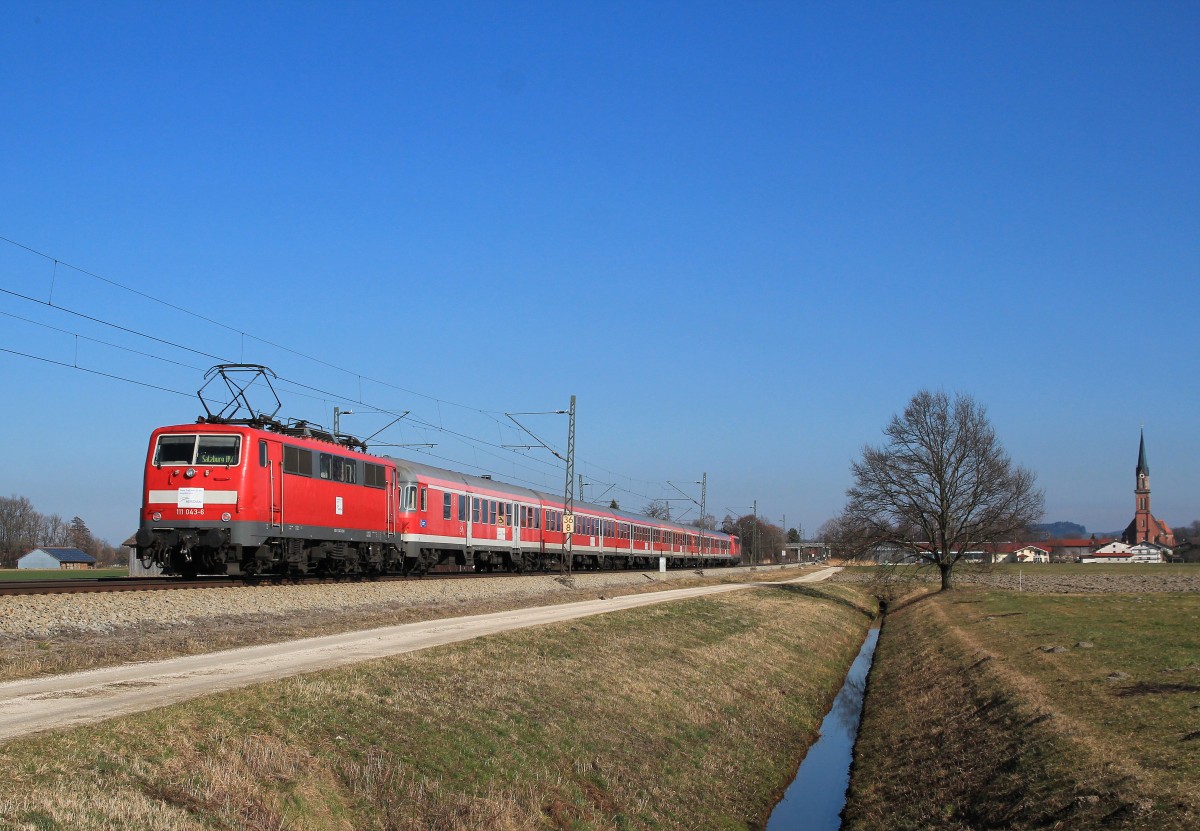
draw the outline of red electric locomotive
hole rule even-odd
[[[443,563],[481,571],[504,570],[515,572],[556,568],[563,562],[567,539],[562,498],[513,485],[404,460],[370,455],[360,441],[319,430],[302,422],[282,424],[271,414],[238,419],[210,409],[201,392],[207,415],[194,424],[161,427],[152,434],[146,463],[142,510],[136,540],[138,556],[145,565],[157,564],[170,574],[327,575],[421,574]],[[571,568],[654,568],[663,557],[671,567],[710,567],[736,564],[740,559],[738,538],[595,505],[575,504]],[[230,384],[229,376],[238,371],[257,371],[269,386],[269,369],[237,365],[214,368],[242,407],[246,385]]]

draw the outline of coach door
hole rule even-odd
[[[397,496],[396,469],[384,465],[387,512],[386,519],[386,536],[389,540],[395,538],[397,522]]]
[[[269,527],[282,527],[284,510],[283,505],[284,486],[282,464],[282,446],[280,442],[264,439],[258,439],[258,453],[259,469],[262,482],[261,493],[267,494],[267,505],[264,506],[266,519]]]

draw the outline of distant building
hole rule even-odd
[[[1049,549],[1037,545],[1029,544],[1020,548],[1013,553],[1013,561],[1019,563],[1049,563],[1051,554]]]
[[[1080,559],[1082,563],[1106,563],[1110,564],[1121,563],[1156,564],[1165,562],[1172,551],[1164,546],[1154,543],[1146,542],[1130,545],[1119,541],[1115,541]]]
[[[1132,558],[1132,562],[1154,564],[1165,563],[1172,553],[1171,549],[1163,545],[1150,542],[1143,542],[1129,548]]]
[[[811,542],[786,543],[781,555],[781,562],[813,562],[828,559],[832,551],[832,545],[825,543]]]
[[[19,558],[17,565],[19,569],[90,569],[96,567],[97,559],[76,548],[52,547],[42,547],[31,551]]]
[[[1092,538],[1074,538],[1039,541],[1036,546],[1050,550],[1050,562],[1079,562],[1082,557],[1089,556],[1098,548],[1112,542],[1111,538],[1096,538],[1093,534]]]
[[[1130,546],[1145,542],[1156,543],[1169,548],[1174,547],[1175,541],[1172,530],[1163,522],[1152,515],[1150,505],[1150,481],[1144,443],[1144,431],[1142,431],[1139,448],[1139,455],[1135,475],[1136,479],[1135,490],[1135,516],[1122,534],[1122,541]]]

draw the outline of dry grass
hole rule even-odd
[[[1192,829],[1200,820],[1200,793],[1194,781],[1200,769],[1200,750],[1186,741],[1186,725],[1194,722],[1200,694],[1179,689],[1169,694],[1121,696],[1122,690],[1140,690],[1150,677],[1162,683],[1188,683],[1164,677],[1164,669],[1187,668],[1182,656],[1200,651],[1195,625],[1200,599],[1194,595],[1068,597],[961,590],[924,598],[890,617],[882,636],[870,684],[844,827],[851,829],[904,829],[931,828]],[[1127,681],[1108,680],[1113,671],[1124,671]],[[1121,611],[1124,605],[1138,606],[1139,615]]]
[[[854,588],[836,587],[826,595],[807,587],[781,586],[584,619],[216,695],[200,701],[0,747],[0,776],[22,800],[0,807],[0,827],[63,828],[440,829],[746,829],[759,827],[811,738],[866,630],[869,604]]]

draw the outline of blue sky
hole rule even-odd
[[[920,387],[968,392],[985,404],[1010,455],[1039,474],[1050,520],[1077,520],[1096,532],[1124,527],[1131,516],[1138,427],[1145,423],[1156,514],[1175,525],[1200,518],[1195,319],[1200,238],[1200,7],[1186,3],[826,3],[158,4],[10,2],[0,9],[0,235],[49,257],[0,241],[0,288],[44,302],[0,294],[0,347],[191,394],[215,360],[67,314],[44,300],[219,358],[262,363],[321,394],[284,384],[284,414],[330,423],[333,406],[356,409],[344,425],[369,434],[406,409],[414,413],[380,440],[437,443],[422,460],[561,489],[561,473],[545,451],[514,453],[492,445],[524,443],[499,413],[563,408],[577,394],[579,467],[598,493],[635,509],[708,473],[710,512],[749,508],[810,532],[842,507],[851,461]],[[155,426],[194,420],[196,400],[0,351],[5,397],[0,493],[28,495],[41,511],[83,516],[99,534],[117,542],[135,528],[145,439]],[[59,265],[54,258],[210,319],[203,321]],[[565,419],[534,415],[525,422],[561,448]]]

